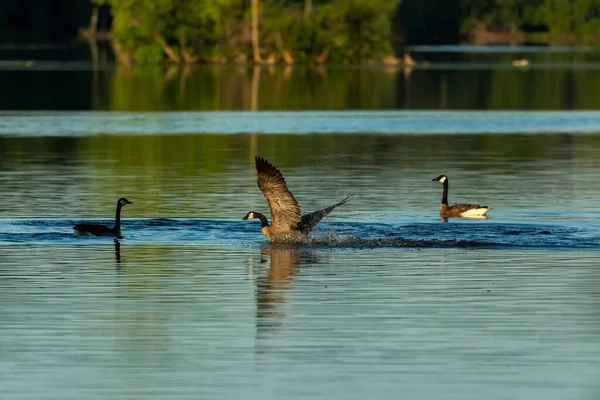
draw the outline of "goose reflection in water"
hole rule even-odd
[[[115,255],[115,260],[118,265],[121,261],[120,247],[120,243],[118,239],[114,239]]]
[[[277,332],[282,325],[286,313],[285,304],[288,293],[293,290],[293,281],[301,266],[313,265],[317,260],[314,253],[293,248],[281,248],[268,245],[261,250],[261,264],[270,261],[269,267],[265,269],[264,274],[256,278],[256,289],[257,312],[256,316],[257,338],[265,338]]]

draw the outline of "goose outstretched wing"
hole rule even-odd
[[[271,226],[274,231],[283,231],[296,230],[298,224],[301,220],[301,215],[300,208],[297,201],[288,189],[284,178],[279,170],[263,158],[256,156],[255,160],[258,178],[257,183],[267,200],[269,205],[271,216]]]
[[[316,211],[306,215],[302,216],[301,221],[298,225],[298,228],[302,233],[307,234],[326,216],[337,207],[344,204],[350,200],[353,195],[349,194],[344,199],[337,203],[324,209]]]

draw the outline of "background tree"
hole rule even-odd
[[[392,39],[408,44],[501,43],[579,43],[590,44],[600,42],[600,0],[254,0],[1,0],[0,5],[0,39],[4,42],[64,42],[72,39],[89,23],[88,35],[95,36],[98,25],[111,29],[110,39],[118,59],[122,62],[191,64],[197,62],[253,61],[260,62],[265,58],[270,62],[305,63],[381,61],[392,54]],[[112,18],[105,18],[108,9]]]
[[[251,16],[252,44],[253,60],[258,63],[262,61],[261,59],[259,43],[259,0],[251,0]]]

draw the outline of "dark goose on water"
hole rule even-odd
[[[117,203],[116,210],[115,223],[114,227],[111,228],[107,226],[95,224],[81,224],[74,226],[75,235],[82,236],[121,236],[120,215],[122,207],[127,204],[133,204],[125,198],[120,198]]]
[[[301,216],[300,208],[292,193],[288,189],[285,180],[281,172],[264,158],[256,156],[255,161],[258,178],[258,185],[268,202],[272,220],[270,226],[266,217],[261,213],[254,211],[248,212],[243,218],[243,220],[254,219],[260,219],[261,223],[261,230],[264,235],[270,238],[277,235],[286,235],[305,236],[317,225],[319,221],[327,215],[335,208],[340,205],[344,204],[350,199],[351,194],[339,202],[321,210]]]

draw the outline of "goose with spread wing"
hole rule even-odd
[[[319,221],[329,214],[335,208],[349,201],[351,195],[349,195],[338,203],[318,211],[301,216],[300,208],[297,201],[293,195],[288,189],[284,178],[281,172],[264,158],[256,156],[255,161],[258,178],[258,185],[268,202],[272,219],[270,225],[265,215],[255,211],[248,212],[243,218],[243,220],[255,219],[260,219],[261,223],[261,230],[264,235],[270,238],[274,236],[283,234],[306,235],[317,225]]]

